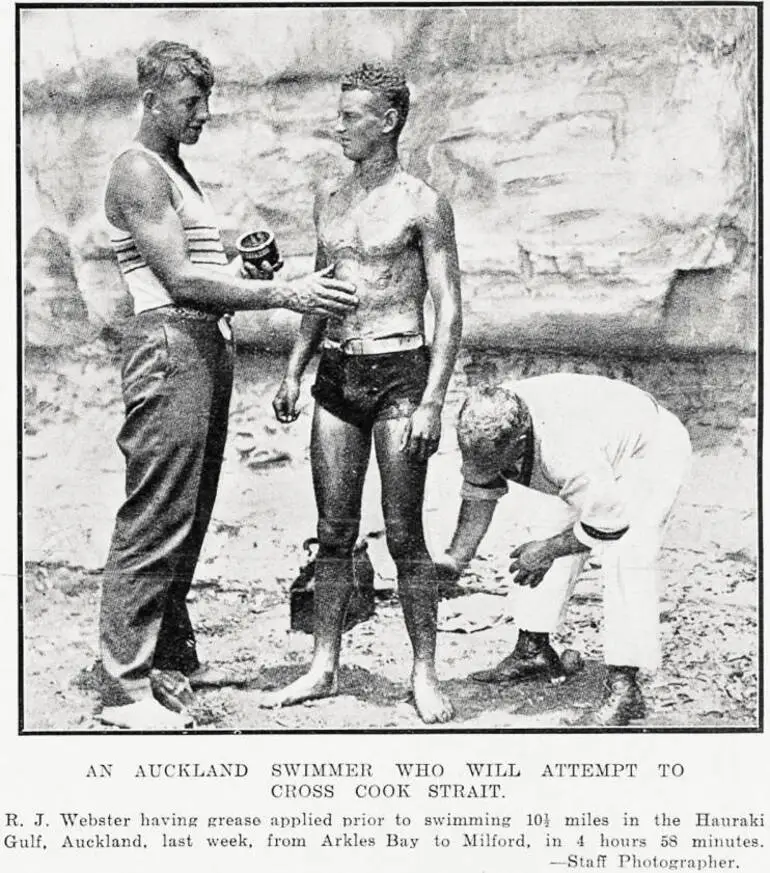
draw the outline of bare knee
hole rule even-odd
[[[319,544],[319,558],[336,558],[341,559],[351,557],[358,537],[359,524],[358,520],[343,520],[319,518],[318,522],[317,533]]]
[[[397,567],[405,566],[423,562],[427,559],[427,551],[419,524],[415,528],[405,523],[396,523],[388,522],[386,526],[386,538],[389,552]]]

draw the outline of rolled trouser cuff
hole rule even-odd
[[[149,674],[133,679],[120,678],[108,671],[102,662],[100,681],[100,697],[103,706],[119,706],[126,705],[146,699],[153,696]]]

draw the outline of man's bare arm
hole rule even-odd
[[[544,540],[533,541],[525,543],[515,548],[510,555],[512,562],[508,570],[514,574],[516,584],[533,588],[538,586],[556,559],[570,555],[589,552],[591,548],[579,541],[570,526],[562,532]]]
[[[432,201],[419,223],[420,237],[429,292],[434,305],[435,322],[430,364],[427,383],[420,405],[413,414],[404,432],[400,447],[414,458],[425,460],[437,450],[441,432],[441,412],[461,341],[462,324],[459,265],[454,230],[454,221],[451,207],[445,197],[431,193]]]
[[[459,574],[476,554],[478,548],[490,526],[497,504],[495,500],[476,500],[462,499],[456,529],[446,556]]]
[[[302,318],[298,336],[290,354],[285,374],[273,400],[273,408],[277,419],[283,423],[291,423],[298,418],[297,402],[299,398],[301,379],[320,342],[326,320],[325,316],[305,314]]]
[[[322,338],[326,321],[326,316],[305,314],[302,318],[298,336],[288,359],[286,372],[273,401],[273,407],[277,419],[283,423],[290,423],[296,420],[299,414],[296,407],[300,391],[300,383],[306,368],[316,351]],[[315,270],[322,271],[329,267],[327,256],[319,240],[316,251]],[[314,219],[317,229],[321,198],[317,196],[314,207]]]
[[[107,196],[108,210],[119,215],[123,228],[132,235],[142,256],[175,301],[223,311],[251,310],[281,307],[305,313],[312,312],[324,315],[349,312],[356,304],[351,285],[316,274],[300,278],[292,282],[239,279],[193,263],[188,259],[183,227],[172,204],[170,182],[161,168],[143,155],[130,155],[115,165],[108,187]]]
[[[445,197],[438,195],[434,209],[425,217],[421,230],[422,249],[429,291],[434,306],[435,320],[431,360],[427,386],[423,396],[423,403],[443,406],[447,388],[453,371],[460,345],[462,332],[462,319],[459,263],[455,235],[453,210]]]
[[[300,381],[308,364],[317,350],[324,332],[326,317],[312,314],[303,316],[298,337],[292,350],[287,364],[286,379]],[[318,235],[320,213],[327,193],[323,188],[314,201],[313,216],[317,239],[315,263],[315,272],[327,270],[330,266],[327,255]]]

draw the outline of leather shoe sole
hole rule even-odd
[[[248,684],[248,678],[240,675],[234,674],[212,666],[205,664],[186,676],[190,685],[193,690],[209,688],[236,687],[241,687]]]
[[[532,656],[525,656],[514,652],[501,661],[496,667],[470,674],[470,678],[477,682],[495,684],[505,684],[546,679],[552,684],[559,684],[565,681],[566,673],[557,654],[550,646]]]

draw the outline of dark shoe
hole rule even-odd
[[[191,684],[184,674],[176,670],[164,670],[153,668],[150,672],[150,681],[153,697],[164,707],[177,713],[184,713],[194,704],[195,700]]]
[[[490,683],[512,683],[545,678],[554,685],[565,681],[566,674],[558,654],[550,645],[546,635],[539,635],[541,639],[534,638],[522,630],[515,649],[494,668],[470,674],[470,678],[477,682]]]
[[[192,690],[210,688],[241,687],[249,683],[249,678],[239,674],[235,674],[209,664],[202,664],[197,668],[186,675]]]
[[[637,672],[635,668],[611,668],[604,686],[604,699],[599,707],[584,714],[575,724],[605,727],[627,726],[631,720],[644,718],[646,714],[646,705],[636,677]]]

